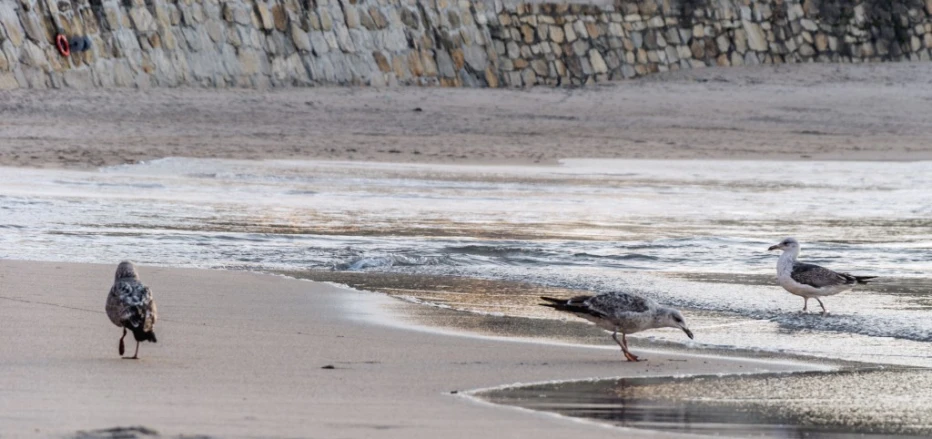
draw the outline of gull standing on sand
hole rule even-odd
[[[138,359],[138,351],[140,342],[145,341],[157,342],[153,327],[157,319],[157,308],[150,289],[140,282],[133,263],[124,261],[119,264],[115,274],[115,280],[107,299],[105,308],[108,316],[115,325],[123,328],[123,335],[120,339],[118,351],[121,357],[124,353],[124,340],[128,329],[132,332],[137,343],[134,357],[123,357],[130,359]]]
[[[822,315],[826,314],[827,310],[819,297],[835,295],[848,290],[859,284],[867,284],[869,280],[877,278],[874,276],[856,276],[845,273],[840,273],[817,265],[798,262],[797,258],[800,252],[800,245],[795,238],[790,237],[785,239],[781,242],[768,248],[768,251],[779,250],[784,250],[777,262],[777,279],[779,284],[790,293],[804,298],[804,306],[803,311],[807,311],[808,300],[814,297],[822,308]]]
[[[621,348],[625,358],[629,361],[639,361],[638,357],[632,354],[627,347],[626,335],[654,328],[672,327],[682,329],[691,340],[695,337],[687,326],[680,312],[675,309],[661,306],[653,300],[622,292],[611,292],[594,296],[582,295],[567,300],[545,297],[540,298],[550,303],[540,304],[557,310],[569,312],[595,323],[598,327],[612,332],[612,337]],[[616,337],[619,332],[623,333],[621,341]]]

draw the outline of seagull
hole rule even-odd
[[[612,338],[620,346],[627,361],[641,361],[638,357],[632,354],[627,347],[626,335],[654,328],[670,327],[682,329],[691,340],[695,337],[687,326],[680,312],[675,309],[661,306],[653,300],[622,292],[611,292],[593,296],[583,295],[566,300],[547,297],[540,298],[550,303],[540,305],[571,313],[595,323],[598,327],[612,332]],[[616,337],[619,332],[623,333],[621,341]]]
[[[120,339],[118,351],[121,357],[124,353],[124,339],[127,334],[127,329],[133,332],[134,337],[137,342],[136,349],[133,357],[123,357],[129,359],[138,359],[139,344],[143,341],[157,342],[153,327],[157,319],[157,308],[150,289],[140,282],[133,263],[128,261],[124,261],[119,264],[115,274],[115,280],[107,298],[105,309],[112,323],[123,328],[123,335]]]
[[[793,294],[804,298],[804,306],[803,311],[807,311],[808,300],[814,297],[822,308],[822,316],[828,313],[820,297],[835,295],[848,290],[859,284],[867,284],[869,280],[877,278],[874,276],[856,276],[846,273],[840,273],[817,265],[798,262],[797,258],[800,252],[800,245],[795,238],[789,237],[779,243],[768,248],[768,251],[779,250],[784,250],[777,262],[777,281],[784,289]]]

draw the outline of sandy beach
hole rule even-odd
[[[0,437],[116,437],[103,430],[140,425],[164,437],[479,437],[619,437],[619,430],[551,414],[565,411],[552,407],[531,411],[490,404],[472,396],[477,389],[566,380],[796,372],[863,366],[882,355],[889,365],[928,367],[928,286],[928,179],[932,63],[903,63],[867,65],[789,65],[686,71],[582,89],[476,90],[433,88],[311,88],[267,91],[181,89],[0,91],[0,178],[0,264]],[[577,320],[561,321],[537,309],[536,296],[599,291],[621,286],[676,305],[699,327],[697,345],[685,344],[681,331],[653,331],[633,338],[632,349],[649,362],[627,364],[606,334]],[[868,275],[887,270],[889,282],[832,298],[833,319],[799,314],[800,301],[774,285],[768,244],[783,232],[806,238],[817,263],[849,263]],[[140,274],[159,302],[158,343],[142,345],[139,361],[121,360],[116,352],[120,330],[108,322],[102,307],[117,264],[123,258],[141,259]],[[873,401],[850,377],[809,400],[812,378],[798,378],[791,397],[814,402],[836,399]],[[763,386],[741,382],[763,399],[783,383],[779,377]],[[558,161],[573,158],[660,159],[613,163]],[[627,429],[624,437],[669,437],[674,434]],[[876,374],[871,381],[890,386],[902,375]],[[919,418],[914,431],[927,431],[932,422]],[[775,160],[797,161],[801,168],[791,170]],[[881,417],[867,402],[865,420]],[[730,168],[735,159],[748,160],[740,172]],[[796,171],[809,179],[788,185]],[[827,207],[817,212],[811,193]],[[685,389],[702,396],[702,386]]]
[[[5,437],[65,437],[83,431],[142,425],[165,436],[204,435],[215,437],[475,437],[495,430],[497,437],[576,437],[583,431],[587,437],[618,437],[615,430],[480,404],[450,393],[505,384],[598,377],[653,376],[804,370],[813,367],[800,364],[647,351],[650,362],[633,364],[621,362],[617,349],[566,346],[438,334],[404,325],[403,303],[374,293],[359,293],[323,284],[255,273],[140,267],[140,277],[152,287],[162,315],[157,327],[159,343],[142,345],[140,361],[121,360],[115,350],[120,331],[108,322],[102,306],[114,271],[112,265],[99,265],[1,261],[0,266],[0,368],[0,423]],[[657,437],[653,433],[632,431],[629,436]]]
[[[0,165],[90,167],[128,163],[168,156],[258,159],[269,158],[324,159],[445,163],[551,163],[562,158],[655,158],[909,160],[932,158],[932,124],[926,116],[931,100],[932,63],[886,63],[866,65],[791,65],[685,71],[582,89],[535,88],[527,90],[416,88],[312,88],[269,91],[177,89],[120,90],[25,90],[0,93]]]

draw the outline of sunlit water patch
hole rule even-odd
[[[569,160],[553,167],[430,165],[322,162],[201,160],[172,158],[90,172],[4,168],[0,175],[0,258],[114,263],[126,257],[145,264],[264,270],[321,270],[451,276],[522,282],[553,288],[590,291],[633,290],[687,310],[702,344],[914,365],[932,365],[929,277],[932,260],[932,163]],[[861,274],[880,276],[876,284],[827,299],[830,316],[798,315],[802,300],[773,286],[774,255],[764,249],[788,234],[801,240],[805,260]],[[419,300],[464,310],[555,318],[538,310],[532,298],[516,304],[501,296],[483,296],[483,302],[434,294]],[[660,332],[645,336],[679,342],[675,333]]]

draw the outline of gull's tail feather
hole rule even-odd
[[[153,330],[148,331],[143,330],[145,329],[140,328],[132,327],[134,328],[129,328],[132,330],[135,340],[140,342],[145,341],[149,341],[155,343],[157,342],[156,336]]]
[[[872,280],[877,278],[877,276],[853,276],[856,281],[857,284],[867,284]]]
[[[550,303],[542,303],[538,305],[554,308],[554,309],[562,311],[577,312],[586,312],[587,308],[583,303],[593,296],[579,296],[568,299],[560,299],[542,296],[539,298]]]

